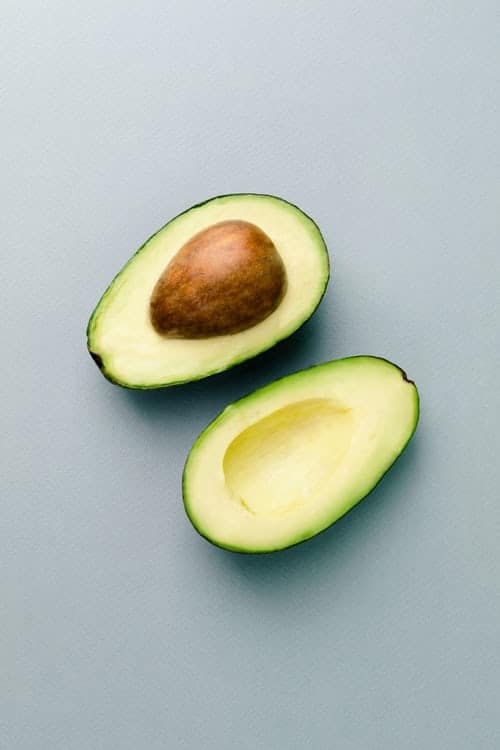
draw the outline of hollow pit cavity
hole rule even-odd
[[[294,512],[315,501],[332,478],[349,447],[354,430],[354,421],[352,412],[329,399],[317,398],[292,403],[270,414],[243,430],[229,445],[224,456],[223,467],[226,484],[234,500],[242,505],[251,515],[263,517],[280,517]]]

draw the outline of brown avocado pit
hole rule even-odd
[[[158,333],[169,338],[198,339],[237,333],[254,326],[269,316],[279,305],[286,290],[286,273],[284,264],[272,240],[257,225],[241,220],[227,220],[210,226],[193,236],[174,256],[157,281],[150,299],[150,315],[152,324]]]

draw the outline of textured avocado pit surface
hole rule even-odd
[[[181,248],[170,262],[155,285],[150,302],[151,321],[156,331],[166,337],[195,339],[236,333],[247,329],[262,321],[278,307],[286,288],[286,274],[283,262],[271,239],[257,225],[241,220],[230,220],[217,223],[196,234]]]

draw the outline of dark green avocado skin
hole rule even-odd
[[[187,470],[190,454],[204,436],[219,420],[227,409],[234,408],[242,401],[250,399],[261,391],[273,388],[288,378],[290,374],[276,380],[269,384],[250,393],[228,406],[212,420],[198,437],[186,459],[183,470],[181,486],[184,506],[186,514],[196,532],[204,539],[217,548],[247,556],[260,556],[287,550],[314,539],[329,530],[339,520],[355,508],[363,500],[371,494],[381,482],[404,452],[414,436],[420,417],[420,395],[416,383],[408,377],[406,371],[389,359],[373,355],[359,354],[344,359],[362,359],[367,357],[380,360],[389,364],[401,372],[402,379],[414,387],[414,403],[415,407],[413,427],[406,442],[402,444],[398,454],[392,463],[383,470],[368,492],[342,516],[332,523],[319,531],[310,532],[306,531],[302,537],[295,538],[293,542],[285,546],[280,546],[275,549],[255,550],[220,543],[203,533],[190,515],[186,484],[187,476]],[[306,373],[331,363],[325,362],[310,367],[292,374]]]
[[[326,242],[316,222],[297,205],[278,196],[265,193],[248,193],[240,192],[214,196],[193,205],[173,217],[149,237],[136,251],[112,280],[91,313],[86,329],[87,349],[90,356],[104,377],[113,384],[129,390],[150,390],[170,387],[198,381],[226,371],[269,350],[281,341],[288,338],[300,329],[312,316],[319,306],[325,294],[331,276],[332,266],[332,261],[326,249]],[[257,355],[249,355],[235,360],[229,365],[199,376],[173,382],[153,384],[131,384],[121,381],[108,372],[100,355],[92,351],[90,340],[92,326],[98,312],[101,302],[110,288],[126,269],[129,264],[156,235],[168,226],[172,222],[191,211],[215,200],[239,196],[257,196],[265,198],[277,199],[300,211],[315,226],[324,246],[327,266],[322,292],[308,316],[293,329],[275,340],[270,340],[267,346],[261,349]]]

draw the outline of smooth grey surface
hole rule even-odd
[[[256,750],[444,750],[497,750],[500,746],[500,437],[499,433],[500,129],[500,6],[493,2],[177,2],[9,2],[3,8],[0,66],[2,81],[2,447],[0,746],[3,750]],[[164,392],[130,393],[107,384],[86,354],[84,332],[89,313],[113,275],[149,234],[188,205],[228,191],[272,192],[297,203],[320,223],[334,257],[334,280],[319,311],[303,331],[268,354],[215,379]],[[215,549],[195,534],[184,517],[179,486],[182,463],[195,436],[225,404],[277,376],[329,358],[358,353],[384,355],[405,367],[422,390],[422,418],[415,441],[371,497],[318,539],[275,556],[243,557]]]

